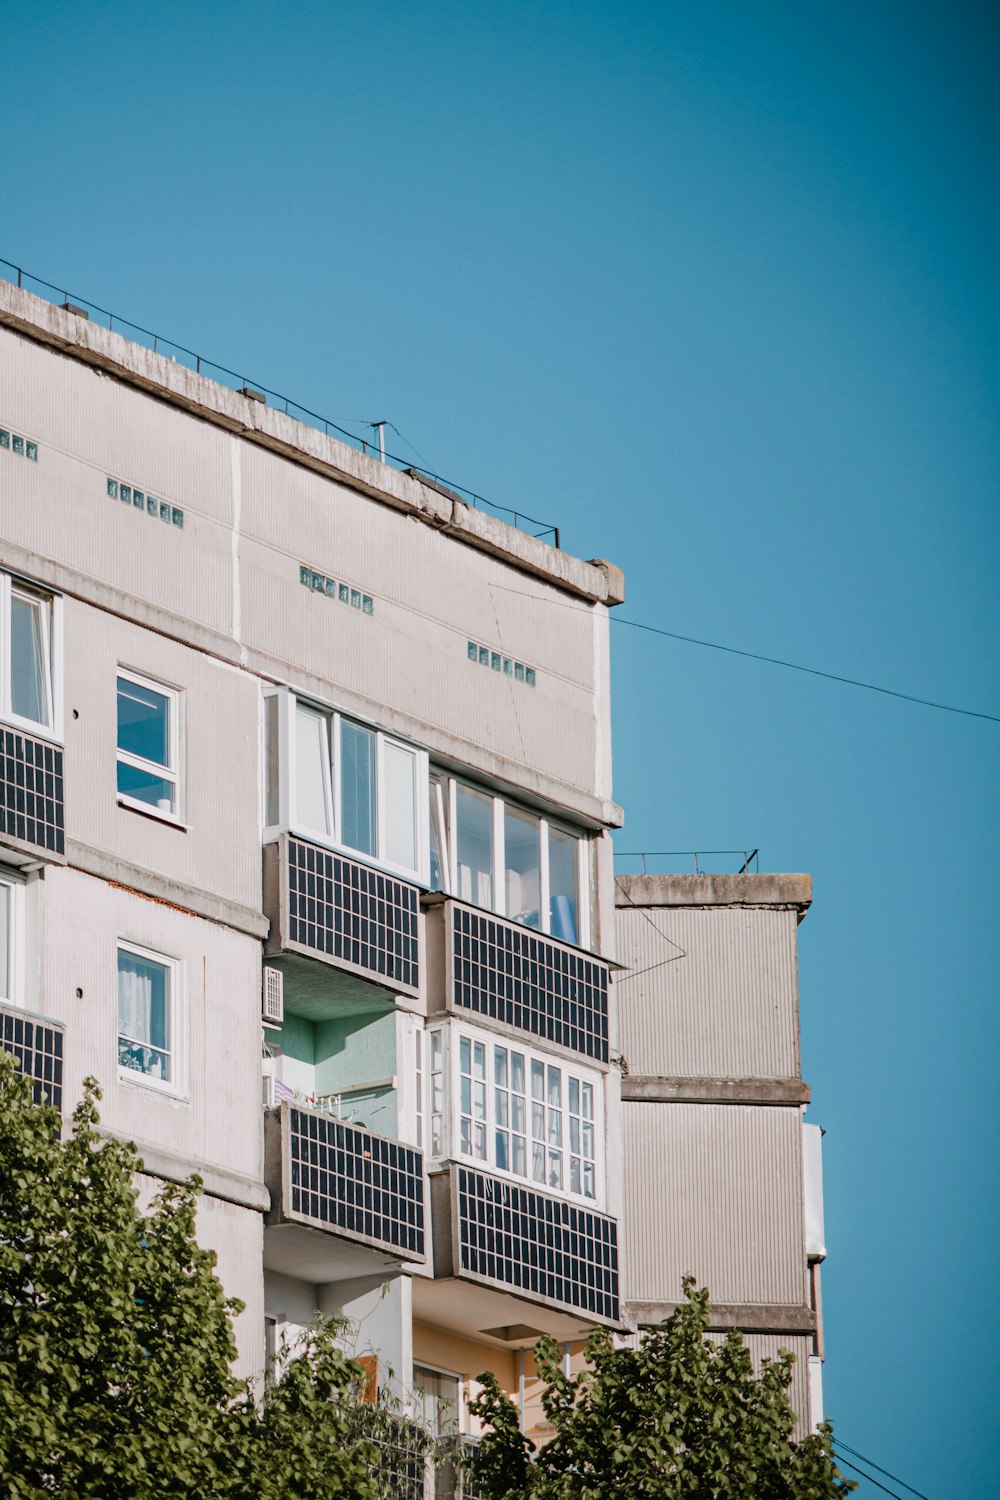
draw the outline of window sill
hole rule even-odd
[[[187,833],[190,826],[181,821],[176,815],[154,807],[149,804],[130,798],[122,794],[117,794],[116,800],[118,806],[129,811],[137,813],[152,820],[174,828],[178,831]]]
[[[15,732],[25,734],[44,741],[58,748],[64,748],[64,739],[62,734],[49,727],[28,719],[21,718],[11,713],[0,716],[0,725]]]
[[[140,1070],[118,1067],[118,1083],[144,1090],[184,1105],[190,1105],[190,1097],[175,1085],[144,1074]]]

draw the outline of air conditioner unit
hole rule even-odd
[[[267,1026],[281,1026],[283,1019],[283,973],[272,967],[265,966],[263,970],[262,1009],[263,1023]]]
[[[275,1081],[274,1076],[270,1074],[264,1074],[262,1077],[262,1104],[265,1109],[270,1109],[274,1107],[276,1102]]]

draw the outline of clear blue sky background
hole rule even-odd
[[[3,21],[1,254],[345,422],[387,416],[438,472],[560,525],[568,550],[613,558],[628,574],[626,616],[997,715],[997,12],[964,3],[731,4],[330,4],[10,4]],[[815,1119],[827,1126],[826,1403],[843,1438],[937,1500],[977,1500],[997,1492],[998,988],[995,952],[1000,728],[613,626],[617,796],[628,813],[621,849],[761,848],[761,869],[813,871],[816,902],[801,931],[803,1045]]]

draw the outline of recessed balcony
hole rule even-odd
[[[266,947],[267,955],[293,954],[318,961],[352,978],[370,995],[376,990],[387,996],[419,993],[418,887],[340,853],[286,833],[264,849],[264,899],[272,930]]]
[[[35,1103],[48,1103],[61,1111],[63,1086],[63,1052],[64,1030],[62,1025],[13,1007],[0,1006],[0,1047],[13,1055],[22,1074],[32,1081]]]
[[[479,1016],[604,1064],[608,1061],[608,999],[609,965],[588,953],[518,923],[494,915],[451,898],[430,898],[427,902],[428,944],[430,960],[429,995],[443,1001],[447,1011],[468,1017]]]
[[[469,1335],[484,1334],[507,1342],[530,1343],[543,1331],[563,1340],[583,1336],[596,1325],[621,1327],[617,1221],[583,1206],[454,1162],[430,1178],[433,1225],[433,1281],[418,1276],[414,1281],[415,1315]]]
[[[425,1262],[425,1180],[422,1154],[416,1148],[315,1110],[286,1102],[267,1113],[265,1124],[265,1176],[271,1196],[271,1209],[266,1221],[264,1257],[265,1267],[315,1284],[371,1275],[409,1263]]]
[[[64,827],[63,749],[59,746],[19,729],[0,725],[0,838],[22,851],[64,859]]]

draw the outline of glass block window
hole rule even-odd
[[[12,1008],[0,1007],[0,1047],[13,1055],[21,1072],[32,1081],[35,1103],[47,1103],[60,1110],[62,1105],[63,1077],[63,1031],[60,1026],[32,1018]]]
[[[471,1167],[458,1166],[454,1191],[458,1225],[460,1274],[618,1324],[620,1314],[617,1227],[615,1221],[589,1209],[495,1177]]]
[[[456,1009],[477,1013],[604,1063],[608,1061],[608,966],[522,928],[455,903],[451,908],[453,966],[451,1000]]]
[[[421,1258],[424,1253],[424,1176],[422,1154],[414,1148],[322,1114],[289,1106],[287,1117],[291,1162],[289,1194],[291,1212],[325,1228],[336,1229],[401,1253]]]
[[[174,690],[131,674],[119,673],[117,680],[117,788],[120,800],[176,817],[179,811],[179,696]]]
[[[415,990],[418,985],[418,893],[415,887],[345,857],[290,836],[288,843],[288,934],[291,941],[384,981]]]

